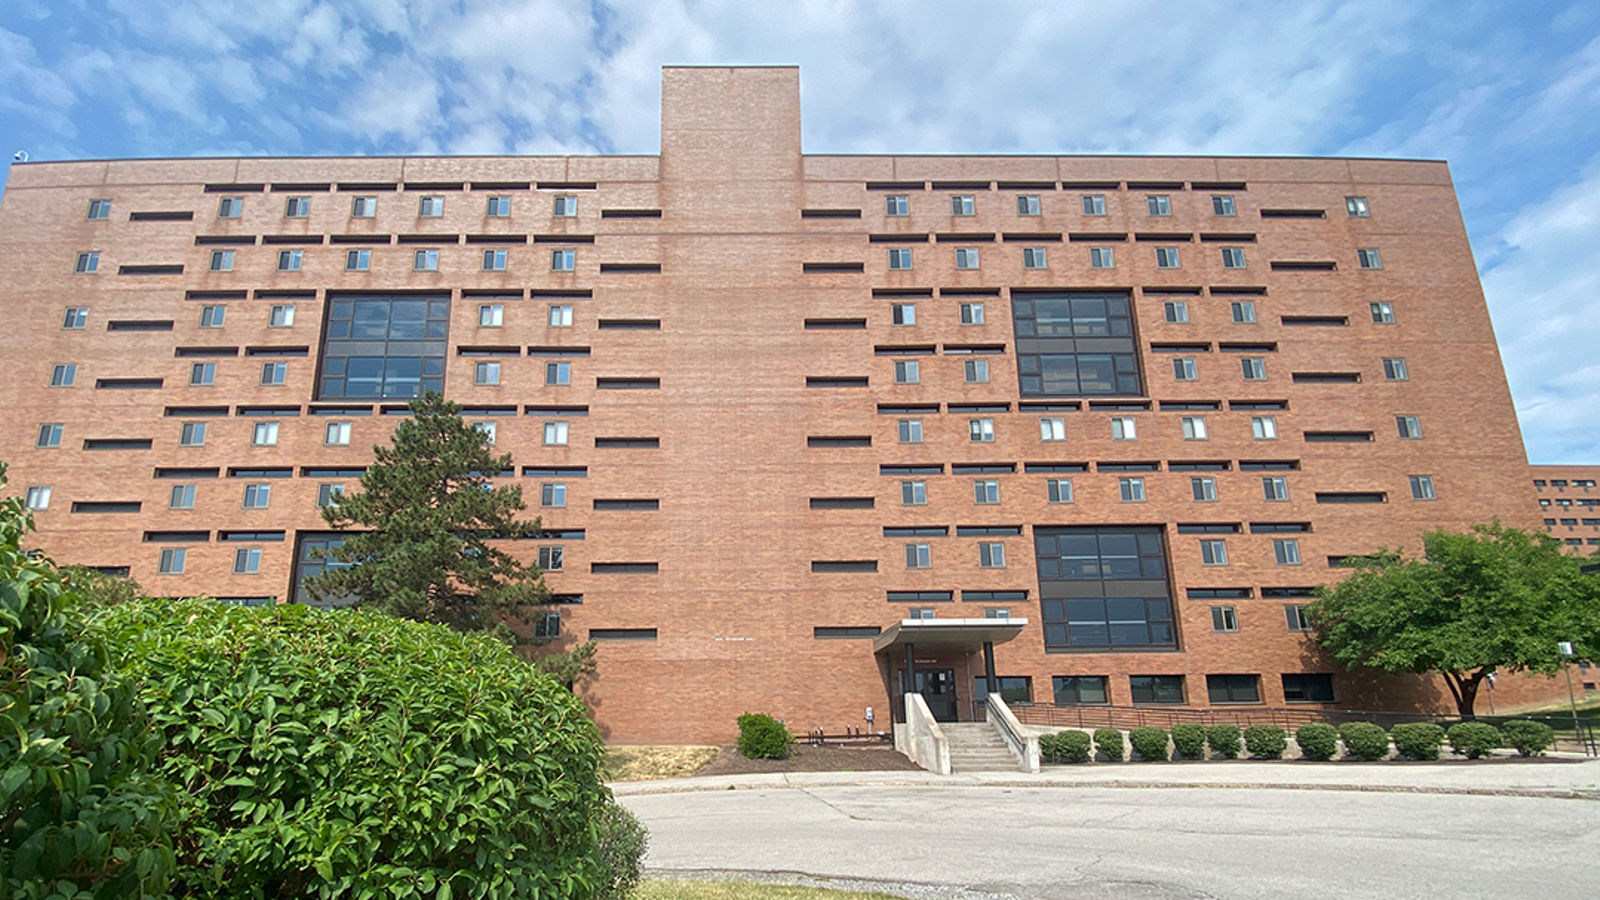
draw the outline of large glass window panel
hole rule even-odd
[[[1021,393],[1033,396],[1142,394],[1131,305],[1125,293],[1074,293],[1023,295],[1012,300],[1014,332],[1018,341],[1017,356]]]
[[[410,398],[429,390],[442,390],[449,310],[448,300],[422,297],[392,296],[364,296],[330,301],[323,350],[323,375],[319,388],[319,398],[352,398],[361,399]]]
[[[1165,547],[1159,527],[1067,527],[1034,529],[1046,648],[1058,650],[1099,650],[1123,648],[1176,649],[1174,609],[1165,573]]]

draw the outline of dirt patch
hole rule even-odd
[[[607,747],[603,765],[603,777],[609,781],[633,781],[685,777],[701,773],[701,769],[717,757],[720,748],[712,746],[685,746],[613,745]]]
[[[857,747],[813,746],[801,744],[795,747],[790,757],[782,760],[748,759],[739,754],[736,748],[729,746],[720,748],[714,761],[694,774],[700,775],[721,775],[786,772],[877,771],[916,771],[921,769],[903,755],[889,747]]]

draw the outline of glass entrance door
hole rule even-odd
[[[915,671],[916,691],[921,693],[935,720],[941,722],[957,722],[957,706],[956,683],[953,668],[935,668],[933,669],[919,669]],[[901,669],[896,672],[902,695],[905,689],[905,671]]]

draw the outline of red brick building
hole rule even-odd
[[[1600,476],[1600,466],[1535,465],[1531,467],[1537,513],[1547,534],[1563,542],[1571,552],[1587,556],[1600,552]]]
[[[1352,678],[1315,651],[1295,610],[1346,558],[1492,518],[1532,527],[1522,440],[1446,164],[1417,160],[1068,156],[804,155],[796,68],[671,68],[664,71],[660,156],[120,160],[14,165],[0,210],[0,282],[13,375],[0,390],[0,456],[38,510],[39,543],[59,560],[130,574],[155,594],[205,593],[249,603],[291,600],[311,549],[329,540],[317,508],[357,478],[412,393],[437,386],[493,432],[548,535],[525,550],[548,563],[563,636],[604,642],[589,698],[612,739],[646,741],[725,739],[742,711],[769,711],[798,728],[886,727],[908,655],[936,712],[968,719],[977,712],[986,641],[1007,695],[1043,703],[1449,706],[1434,685]],[[1557,682],[1502,683],[1498,702],[1562,693]]]

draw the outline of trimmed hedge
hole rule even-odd
[[[1093,739],[1097,752],[1113,762],[1122,762],[1126,756],[1126,747],[1123,734],[1120,730],[1113,728],[1101,728],[1093,731]]]
[[[1437,760],[1440,755],[1440,748],[1445,736],[1445,730],[1440,726],[1430,722],[1414,722],[1395,725],[1389,733],[1401,757],[1412,760]]]
[[[1213,755],[1227,759],[1237,758],[1241,749],[1241,733],[1238,725],[1227,725],[1220,724],[1206,727],[1207,742]]]
[[[1088,732],[1069,730],[1051,735],[1044,735],[1039,738],[1041,754],[1045,762],[1060,763],[1082,763],[1089,762],[1093,755],[1092,739]]]
[[[1530,757],[1539,755],[1554,744],[1554,731],[1549,725],[1531,720],[1512,720],[1503,723],[1500,727],[1500,732],[1505,745],[1517,750],[1521,756]]]
[[[737,748],[741,754],[750,759],[783,759],[789,755],[794,738],[784,725],[768,714],[746,713],[737,718],[739,733]]]
[[[1338,753],[1339,732],[1334,726],[1324,723],[1307,723],[1296,730],[1295,739],[1303,758],[1318,761],[1329,761]]]
[[[1357,758],[1367,761],[1375,761],[1387,758],[1390,751],[1389,736],[1382,728],[1372,723],[1360,722],[1350,722],[1340,727],[1339,733],[1345,747],[1347,758]]]
[[[1477,759],[1502,745],[1501,732],[1489,723],[1473,721],[1463,721],[1451,726],[1446,733],[1453,751],[1469,759]]]
[[[1176,755],[1183,759],[1205,759],[1206,733],[1204,726],[1194,723],[1177,723],[1171,727],[1171,737]]]
[[[1168,733],[1159,727],[1147,726],[1132,729],[1129,734],[1129,741],[1139,760],[1146,761],[1168,761]]]
[[[1252,758],[1259,759],[1281,759],[1287,748],[1287,735],[1283,727],[1273,724],[1256,724],[1245,728],[1243,735],[1245,743]]]

